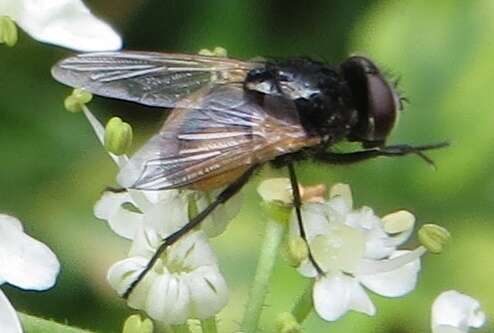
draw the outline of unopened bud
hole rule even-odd
[[[205,49],[201,49],[198,53],[199,55],[210,56],[223,57],[227,57],[227,51],[225,48],[217,46],[213,50]]]
[[[109,152],[114,154],[118,156],[125,154],[129,151],[132,144],[133,135],[132,128],[128,123],[122,121],[122,119],[118,117],[112,117],[108,122],[105,129],[104,142],[104,146]]]
[[[276,321],[277,331],[279,333],[302,333],[303,331],[302,327],[300,325],[292,314],[288,312],[284,312],[279,315]]]
[[[10,17],[6,16],[0,16],[0,43],[4,43],[8,46],[11,47],[15,46],[18,40],[18,32],[17,27],[15,23]]]
[[[147,318],[143,320],[141,319],[140,315],[135,314],[128,317],[124,324],[123,328],[122,333],[152,333],[154,328],[153,326],[153,322],[149,319]]]
[[[298,236],[298,237],[289,238],[287,246],[286,257],[289,265],[293,267],[299,267],[302,262],[308,258],[309,253],[307,245],[304,239]]]
[[[434,254],[440,254],[443,250],[444,246],[446,245],[450,238],[450,233],[444,228],[440,226],[433,224],[426,224],[421,227],[418,233],[418,237],[421,244],[430,252]]]
[[[85,104],[89,103],[92,99],[92,94],[85,90],[83,89],[77,88],[73,90],[72,94],[65,99],[64,104],[65,108],[70,112],[79,112],[83,111],[83,108]]]

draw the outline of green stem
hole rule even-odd
[[[216,323],[216,319],[214,316],[210,318],[205,320],[201,320],[201,324],[202,332],[205,333],[216,333],[218,332]]]
[[[241,328],[242,333],[254,333],[258,332],[258,323],[264,303],[266,295],[268,290],[268,286],[278,252],[284,234],[286,223],[279,223],[272,220],[269,220],[266,225],[265,233],[260,255],[258,262],[253,284],[249,297]]]
[[[20,319],[24,330],[24,332],[49,333],[90,333],[91,331],[81,329],[72,327],[57,323],[53,321],[40,318],[22,313],[18,313]]]
[[[303,294],[299,297],[294,306],[291,313],[295,318],[299,324],[303,323],[303,322],[311,312],[313,309],[313,300],[312,296],[313,288],[313,283],[311,282],[306,288]]]
[[[179,325],[173,326],[173,328],[175,333],[191,333],[190,329],[189,328],[188,324],[182,324],[184,325]]]

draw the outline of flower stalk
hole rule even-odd
[[[258,331],[259,320],[264,304],[275,262],[286,228],[286,223],[271,220],[267,220],[264,238],[252,288],[250,294],[241,327],[241,331],[245,333],[254,333]]]
[[[311,312],[313,309],[313,283],[310,283],[305,289],[304,293],[299,297],[294,306],[292,310],[292,314],[299,324],[303,323],[303,322]]]
[[[217,328],[216,319],[214,316],[208,319],[200,321],[202,330],[202,333],[216,333],[218,332]]]

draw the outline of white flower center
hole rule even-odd
[[[360,230],[341,224],[335,224],[330,226],[330,230],[327,234],[316,236],[311,243],[311,248],[313,252],[315,259],[321,266],[324,271],[340,270],[346,272],[353,272],[356,268],[365,251],[365,236]]]

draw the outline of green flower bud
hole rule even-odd
[[[430,252],[434,254],[440,254],[443,250],[444,247],[450,238],[450,233],[444,228],[440,226],[433,224],[427,224],[422,226],[418,232],[418,237],[421,244]]]
[[[153,326],[153,322],[149,319],[147,318],[143,320],[141,319],[140,315],[135,314],[128,317],[124,324],[123,328],[122,333],[152,333],[154,328]]]
[[[112,117],[108,122],[105,129],[104,142],[104,146],[109,152],[114,154],[118,156],[125,154],[129,151],[132,144],[132,140],[133,136],[132,127],[127,123],[122,121],[122,119],[118,117]]]
[[[223,57],[227,57],[227,51],[225,48],[217,46],[213,50],[205,49],[201,49],[198,53],[199,55],[210,56]]]
[[[18,39],[18,34],[17,27],[15,23],[10,17],[6,16],[0,16],[0,43],[5,43],[7,46],[12,47],[17,43]]]
[[[291,207],[285,205],[275,201],[267,202],[263,200],[260,204],[266,216],[271,220],[284,224],[288,223],[291,213]]]
[[[93,95],[85,89],[77,88],[73,90],[73,95],[80,103],[85,104],[89,103],[92,99]]]
[[[303,333],[303,330],[301,326],[292,314],[287,312],[284,312],[279,315],[276,321],[277,331],[279,333]]]
[[[298,267],[304,260],[308,258],[309,253],[307,245],[303,238],[300,237],[290,238],[287,245],[286,258],[290,266],[294,267]]]
[[[78,88],[73,90],[72,94],[65,99],[64,104],[65,108],[70,112],[74,113],[83,111],[83,106],[88,103],[92,100],[92,94],[83,89]]]

